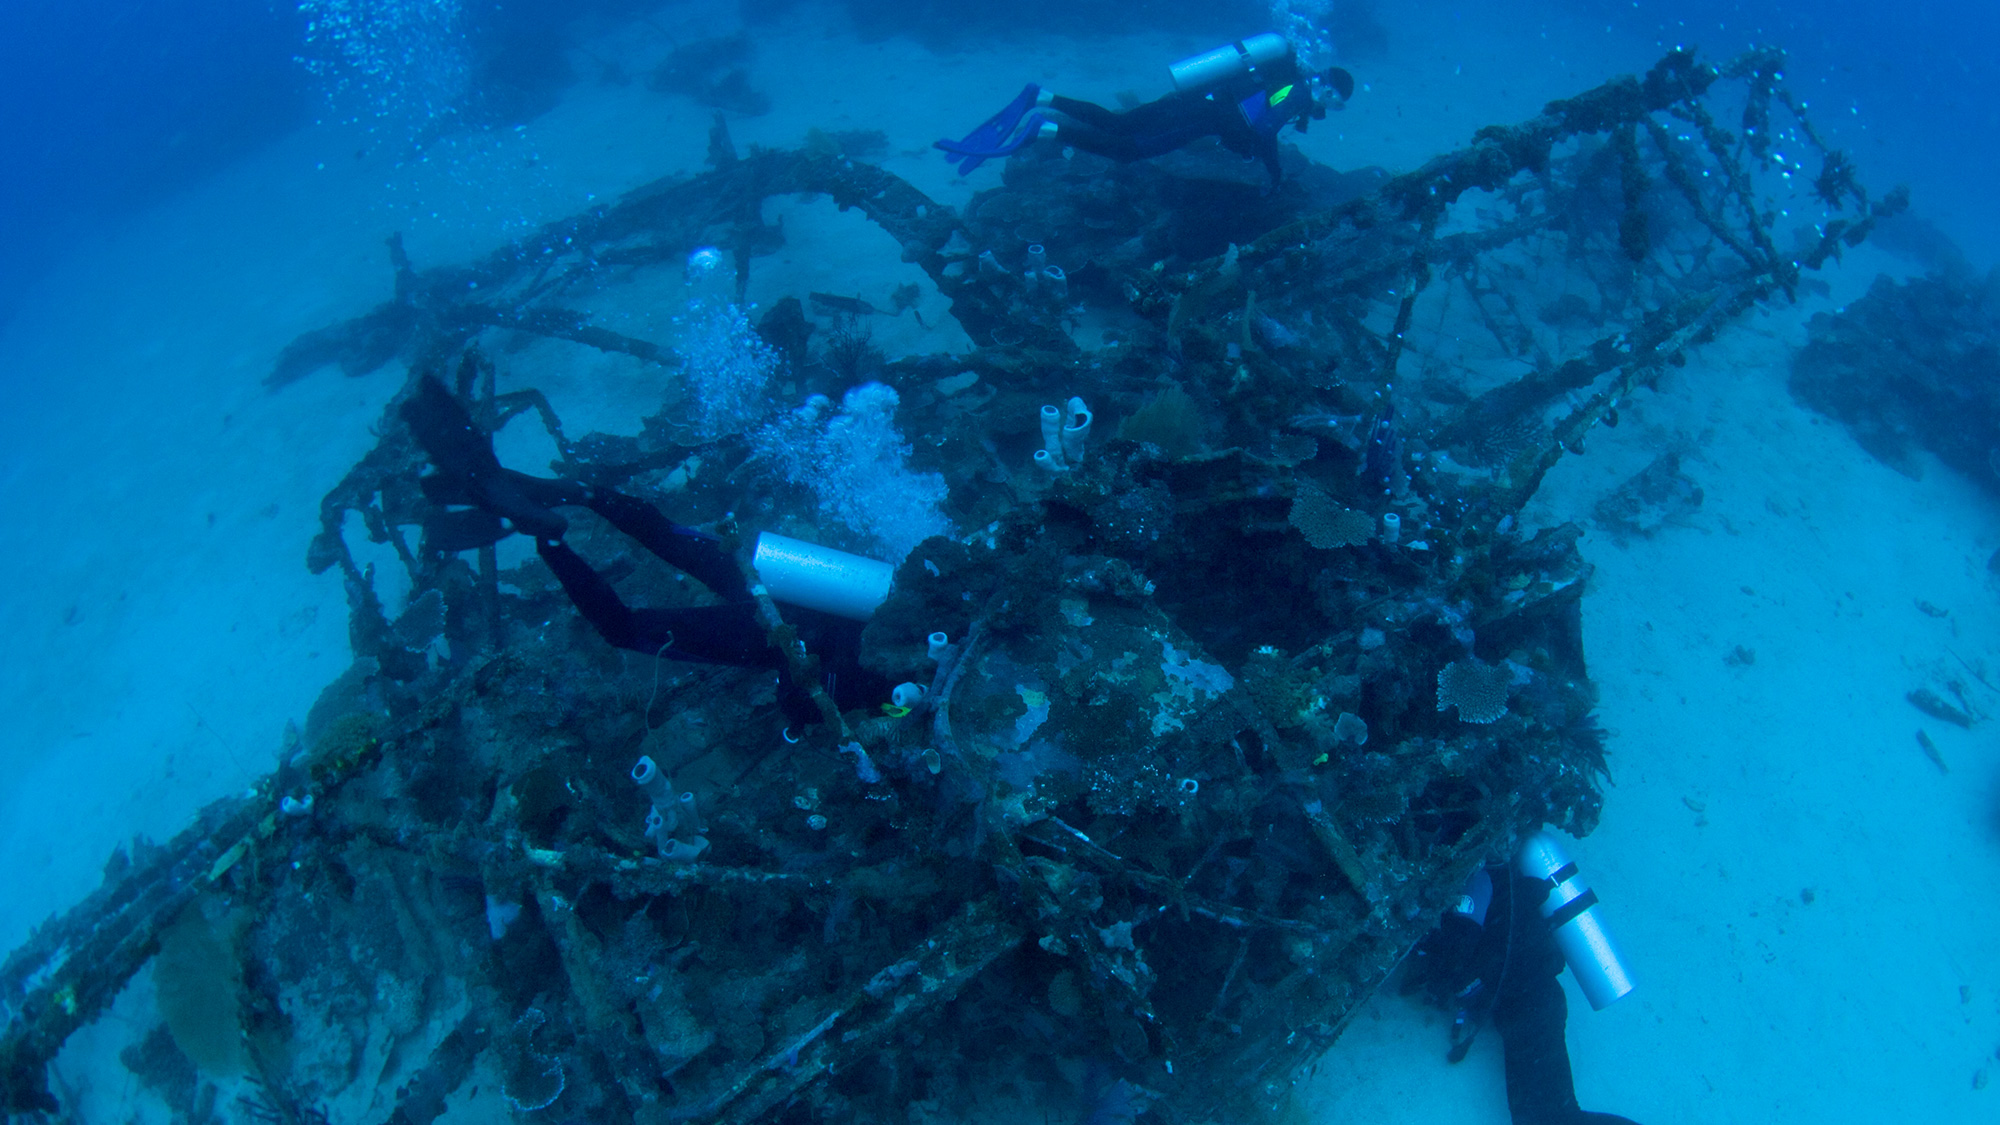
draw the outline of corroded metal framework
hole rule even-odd
[[[547,578],[412,547],[402,529],[423,523],[419,451],[390,413],[380,444],[328,495],[309,564],[347,575],[357,659],[257,796],[219,801],[173,843],[121,860],[90,900],[40,929],[0,970],[0,1096],[12,1116],[55,1113],[43,1070],[69,1034],[105,1009],[176,918],[210,917],[242,961],[241,1033],[270,1118],[432,1122],[473,1086],[602,1121],[746,1122],[1110,1098],[1195,1121],[1271,1106],[1393,969],[1473,866],[1545,821],[1589,831],[1604,763],[1576,619],[1586,565],[1567,526],[1527,535],[1513,525],[1545,473],[1623,400],[1754,304],[1793,289],[1902,200],[1870,201],[1783,87],[1780,55],[1761,51],[1717,69],[1680,52],[1403,175],[1362,184],[1309,169],[1270,199],[1201,155],[1138,168],[1026,155],[961,215],[880,168],[824,152],[735,152],[718,131],[709,173],[646,187],[464,266],[417,272],[394,240],[395,296],[362,318],[301,337],[277,361],[274,387],[332,365],[359,374],[395,360],[450,378],[487,429],[536,410],[569,476],[653,496],[690,451],[663,412],[639,438],[571,437],[538,394],[498,395],[483,344],[496,330],[553,338],[672,370],[673,347],[595,325],[576,302],[711,243],[730,251],[741,279],[777,237],[760,212],[771,195],[818,194],[865,213],[934,281],[978,351],[884,367],[972,536],[920,546],[864,641],[880,671],[931,685],[913,715],[844,715],[787,746],[756,677],[716,668],[635,676],[570,618]],[[705,794],[716,854],[694,865],[648,857],[626,769],[643,751]],[[1072,473],[1034,480],[1020,461],[1033,404],[1084,388],[1125,433]],[[392,620],[342,532],[351,513],[408,571],[412,594]],[[1296,528],[1343,512],[1402,520],[1397,537],[1301,536]],[[1063,300],[1021,280],[1026,243],[1070,264]],[[712,482],[675,495],[692,520],[736,509],[743,486]],[[1451,698],[1456,683],[1499,685],[1501,704]],[[1078,344],[1080,316],[1112,325],[1101,346]],[[940,628],[959,640],[933,665],[922,638]],[[609,530],[582,522],[576,541],[610,551]],[[881,767],[857,776],[850,742]],[[811,519],[777,496],[772,518]],[[728,438],[707,453],[743,462]]]

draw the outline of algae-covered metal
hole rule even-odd
[[[971,354],[878,362],[920,467],[943,475],[956,534],[918,543],[859,641],[868,672],[928,690],[841,713],[781,607],[764,598],[756,615],[822,721],[787,730],[767,671],[659,664],[611,649],[577,616],[547,568],[409,544],[428,514],[421,452],[390,406],[377,445],[328,496],[308,564],[346,577],[356,656],[257,794],[219,805],[164,852],[137,856],[77,911],[46,926],[0,970],[5,1109],[22,1115],[56,1109],[43,1069],[67,1035],[106,1007],[167,926],[241,919],[206,936],[243,970],[226,976],[261,1114],[277,1121],[416,1122],[516,1114],[617,1123],[950,1119],[967,1112],[1237,1120],[1271,1108],[1433,922],[1472,869],[1544,823],[1589,832],[1605,762],[1578,619],[1588,567],[1574,527],[1525,528],[1521,510],[1549,468],[1683,353],[1863,236],[1898,200],[1868,200],[1841,154],[1821,152],[1767,51],[1715,69],[1677,51],[1643,78],[1610,82],[1398,178],[1301,166],[1274,195],[1210,153],[1123,167],[1031,148],[959,213],[881,169],[826,151],[735,153],[719,129],[712,172],[646,187],[466,265],[418,272],[394,243],[395,295],[367,316],[302,337],[279,358],[272,383],[390,363],[449,380],[480,429],[535,411],[568,478],[672,510],[674,520],[841,544],[839,521],[762,466],[739,434],[696,439],[667,401],[632,434],[571,436],[540,393],[496,394],[499,344],[536,336],[668,371],[675,349],[596,325],[583,299],[679,266],[692,247],[720,246],[739,277],[784,237],[758,211],[767,195],[820,192],[871,217],[930,278],[976,346]],[[639,600],[685,607],[689,586],[586,512],[565,540]],[[700,808],[705,851],[662,859],[629,771],[643,754]],[[1082,395],[1096,421],[1087,454],[1057,473],[1033,468],[1040,406]],[[794,300],[761,326],[803,394],[842,392]],[[354,527],[394,556],[411,590],[393,614],[347,538]],[[162,1078],[178,1049],[160,1029],[133,1063],[169,1100],[198,1095]],[[1778,129],[1824,165],[1809,188],[1764,143]],[[861,308],[835,307],[853,369]],[[1776,229],[1770,200],[1784,192],[1796,228]]]

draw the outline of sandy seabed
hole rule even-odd
[[[1594,1015],[1572,989],[1570,1037],[1583,1104],[1647,1121],[1990,1120],[1999,1031],[2000,757],[1989,725],[1961,731],[1915,712],[1903,693],[1945,677],[1968,681],[1981,708],[2000,705],[1964,668],[2000,666],[1995,578],[1986,565],[2000,538],[1993,499],[1940,466],[1914,481],[1871,460],[1838,427],[1798,407],[1783,384],[1809,314],[1857,297],[1877,273],[1910,267],[1864,248],[1830,276],[1833,294],[1752,315],[1624,411],[1624,423],[1559,468],[1529,511],[1538,522],[1579,519],[1666,446],[1681,447],[1704,504],[1650,539],[1587,534],[1586,636],[1614,770],[1600,829],[1574,850],[1642,984],[1637,995]],[[534,225],[703,161],[710,111],[633,84],[583,83],[530,126],[439,141],[421,159],[367,131],[332,123],[303,132],[77,251],[0,335],[8,407],[0,425],[0,621],[14,651],[0,680],[0,855],[7,856],[0,949],[95,886],[106,855],[133,836],[167,839],[207,800],[248,786],[272,767],[281,731],[349,661],[340,580],[304,569],[321,497],[365,450],[401,368],[347,380],[329,369],[273,394],[260,383],[278,349],[299,333],[364,311],[390,293],[384,237],[402,230],[418,267],[473,258]],[[926,146],[960,132],[1031,80],[1094,99],[1164,90],[1163,61],[1208,45],[1166,35],[1090,40],[1024,38],[945,56],[901,39],[865,44],[811,11],[763,38],[755,81],[774,97],[773,113],[731,123],[738,144],[795,144],[809,128],[886,130],[891,169],[951,205],[998,180],[997,168],[960,181]],[[1415,18],[1390,30],[1391,54],[1354,67],[1365,89],[1304,142],[1322,163],[1408,169],[1488,123],[1529,117],[1544,102],[1650,63],[1657,46],[1554,25]],[[1448,1067],[1442,1016],[1390,995],[1374,1000],[1297,1092],[1298,1115],[1317,1122],[1505,1121],[1497,1036]],[[822,203],[788,207],[786,248],[756,264],[754,298],[823,289],[882,296],[915,273],[881,232]],[[508,377],[545,387],[573,428],[632,429],[660,395],[631,364],[544,370],[530,350]],[[114,1059],[144,983],[59,1063],[94,1121],[156,1116]],[[682,15],[606,35],[590,51],[641,75],[671,47],[658,28],[689,37],[724,25]],[[877,337],[894,351],[961,351],[968,345],[928,289],[924,331],[909,319]],[[1918,749],[1919,726],[1935,740],[1949,773]]]

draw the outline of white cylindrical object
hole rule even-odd
[[[888,563],[771,533],[760,533],[753,558],[753,567],[773,600],[856,620],[867,620],[888,596],[895,569]]]
[[[1067,300],[1068,292],[1066,273],[1060,266],[1048,265],[1042,269],[1041,273],[1043,281],[1051,295],[1058,301]]]
[[[1537,831],[1524,842],[1517,862],[1520,873],[1529,878],[1549,880],[1555,886],[1539,908],[1550,926],[1556,944],[1593,1010],[1600,1010],[1633,991],[1634,983],[1612,944],[1597,910],[1598,899],[1582,880],[1574,863],[1570,861],[1560,841],[1546,831]]]
[[[1266,32],[1246,39],[1223,45],[1179,61],[1170,66],[1170,76],[1177,90],[1198,93],[1254,68],[1264,66],[1283,58],[1291,49],[1283,37],[1273,32]]]
[[[927,657],[934,661],[939,661],[949,652],[950,644],[948,634],[939,630],[928,635],[927,640]]]
[[[671,807],[674,801],[670,780],[649,756],[641,756],[631,771],[632,781],[641,788],[656,807],[663,809]]]
[[[1067,405],[1067,417],[1061,431],[1061,447],[1064,459],[1070,465],[1080,464],[1084,455],[1093,417],[1092,413],[1080,397],[1071,397]]]
[[[1060,456],[1052,453],[1046,449],[1037,449],[1033,455],[1033,461],[1039,467],[1051,473],[1061,473],[1065,467]]]
[[[925,697],[926,690],[923,686],[913,682],[905,682],[897,685],[892,691],[891,701],[894,706],[906,708],[913,707]]]
[[[1045,246],[1040,243],[1032,243],[1027,247],[1025,261],[1028,272],[1036,272],[1042,270],[1047,264],[1047,258]]]
[[[677,863],[693,863],[709,848],[709,842],[706,838],[697,836],[685,841],[663,839],[659,841],[659,854],[664,861]]]
[[[677,823],[679,828],[698,835],[706,831],[705,822],[698,811],[696,795],[691,791],[684,791],[677,797],[679,813]]]
[[[1394,545],[1400,540],[1401,520],[1399,513],[1389,512],[1383,515],[1381,526],[1381,541],[1387,545]]]
[[[1061,432],[1063,425],[1063,411],[1054,404],[1045,404],[1040,408],[1039,417],[1044,449],[1054,461],[1053,468],[1063,468],[1063,450],[1061,438]]]

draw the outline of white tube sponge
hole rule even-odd
[[[685,841],[680,840],[662,841],[660,854],[662,859],[668,862],[683,863],[694,863],[709,847],[709,842],[706,838],[697,836]]]
[[[1046,460],[1038,456],[1036,462],[1046,464],[1049,468],[1061,469],[1065,464],[1062,437],[1063,411],[1052,403],[1041,406],[1039,416],[1044,451],[1049,455]]]
[[[695,794],[691,791],[683,791],[676,800],[679,811],[679,826],[689,832],[698,835],[706,832],[706,825],[697,808]]]
[[[1081,398],[1073,396],[1069,399],[1066,412],[1067,418],[1061,430],[1061,450],[1066,463],[1073,465],[1081,464],[1092,423],[1093,415]]]
[[[1052,296],[1058,301],[1066,301],[1068,294],[1068,285],[1065,271],[1057,265],[1047,265],[1041,272],[1042,282]]]
[[[855,768],[858,778],[866,784],[876,784],[882,781],[883,777],[859,741],[851,741],[838,748],[840,753],[852,753],[855,757]]]
[[[674,798],[671,781],[649,756],[641,756],[631,771],[632,781],[641,788],[656,807],[664,810],[674,806]]]

